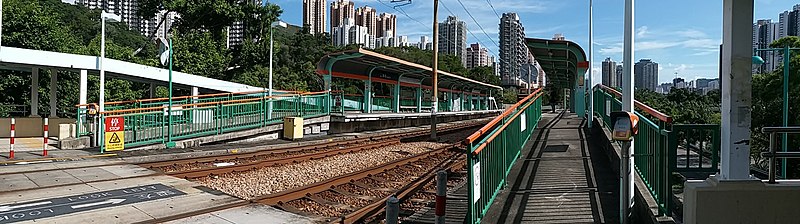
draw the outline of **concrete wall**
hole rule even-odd
[[[779,181],[775,184],[767,184],[758,180],[730,181],[718,180],[713,176],[704,181],[689,181],[685,184],[684,211],[684,223],[690,224],[701,223],[800,223],[800,207],[796,205],[800,200],[800,181],[796,180]]]
[[[415,127],[415,126],[430,125],[431,121],[429,117],[421,117],[419,118],[390,119],[359,121],[335,121],[332,119],[329,132],[331,134],[347,133],[382,130],[394,128]],[[500,113],[486,113],[482,114],[462,115],[437,115],[437,122],[441,123],[482,118],[497,116]]]
[[[16,130],[15,137],[43,137],[43,118],[37,117],[21,117],[19,118],[15,118],[16,126]],[[56,136],[58,135],[57,131],[60,124],[72,124],[76,122],[76,119],[62,118],[52,118],[48,120],[49,124],[49,128],[50,136]],[[0,138],[6,138],[10,137],[10,118],[0,118]]]

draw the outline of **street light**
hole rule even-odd
[[[269,102],[267,110],[267,120],[272,119],[272,114],[273,102],[272,98],[273,94],[273,42],[273,27],[281,27],[286,28],[288,25],[284,22],[279,20],[274,22],[270,25],[270,46],[269,73],[269,91],[268,89]]]
[[[791,50],[800,50],[800,48],[791,48],[787,45],[782,48],[776,48],[754,49],[754,55],[752,58],[752,63],[756,65],[760,65],[765,63],[765,60],[756,54],[758,52],[764,52],[783,51],[783,68],[784,66],[783,75],[783,106],[782,121],[783,127],[788,127],[788,114],[789,106],[788,108],[789,77],[790,64]],[[787,134],[783,132],[782,137],[782,151],[786,152],[788,147]],[[787,173],[787,167],[786,158],[783,158],[781,163],[782,169],[782,176],[786,177]]]
[[[100,112],[104,112],[105,96],[105,72],[104,68],[105,50],[105,21],[108,20],[113,22],[117,22],[121,21],[121,17],[118,15],[101,11],[101,43],[100,50],[101,50],[99,63],[100,75],[99,111]],[[103,131],[103,121],[98,122],[98,126],[97,132]],[[104,148],[105,146],[101,144],[101,153],[104,152]],[[103,135],[98,134],[97,137],[98,139],[102,139]]]
[[[104,100],[105,92],[104,94],[105,86],[105,72],[104,68],[105,50],[105,22],[106,20],[114,22],[118,22],[121,21],[121,17],[115,14],[109,13],[103,11],[101,14],[101,42],[100,51],[101,49],[99,65],[100,73],[100,86],[99,107],[99,111],[102,112],[104,111],[104,104],[105,98]]]

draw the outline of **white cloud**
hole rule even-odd
[[[705,33],[701,31],[693,29],[686,29],[688,30],[679,31],[675,32],[680,36],[681,36],[689,38],[707,38],[708,35]]]
[[[646,26],[642,26],[638,28],[636,32],[636,36],[640,38],[643,37],[644,37],[649,33],[648,31],[648,27]]]

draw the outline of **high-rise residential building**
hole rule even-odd
[[[499,26],[500,47],[499,51],[500,63],[501,85],[506,86],[520,86],[521,82],[520,75],[520,69],[522,65],[529,62],[532,58],[530,58],[530,53],[525,43],[525,37],[524,28],[517,13],[504,13],[501,18]]]
[[[355,21],[356,25],[367,27],[369,34],[373,36],[377,36],[377,14],[375,9],[368,6],[364,6],[356,9],[355,14]]]
[[[658,80],[658,64],[654,62],[650,59],[639,59],[641,60],[634,65],[635,89],[647,89],[655,92]]]
[[[417,46],[419,49],[426,50],[432,50],[432,45],[428,36],[423,36],[425,35],[421,36],[420,35],[420,40],[417,44]]]
[[[769,19],[761,19],[753,24],[753,44],[754,48],[768,48],[771,43],[778,39],[780,35],[779,24],[773,22]],[[765,63],[760,65],[753,65],[753,73],[765,73],[770,72],[777,68],[781,60],[776,53],[769,51],[760,51],[755,53],[763,59],[764,59]]]
[[[778,37],[781,38],[788,36],[799,36],[798,28],[800,28],[800,4],[796,4],[791,11],[785,11],[779,14],[779,24],[778,29],[779,34]]]
[[[236,21],[227,28],[227,41],[226,45],[229,49],[234,46],[239,46],[243,44],[246,36],[246,26],[248,25],[240,21]],[[261,5],[264,3],[260,0],[243,0],[238,2],[241,4],[250,4]]]
[[[354,2],[347,0],[336,0],[331,3],[330,12],[330,23],[332,32],[336,27],[338,27],[349,19],[355,20],[355,6]]]
[[[617,62],[613,61],[610,57],[605,59],[602,63],[602,84],[609,87],[617,87],[616,76],[617,76],[616,71],[616,63]]]
[[[145,35],[154,39],[161,38],[167,38],[167,35],[171,29],[173,24],[178,17],[179,19],[177,12],[164,10],[161,10],[155,14],[155,17],[147,21],[147,31]]]
[[[128,25],[129,29],[139,31],[142,35],[146,35],[149,31],[147,18],[142,18],[137,15],[139,8],[137,0],[75,0],[76,5],[84,6],[90,9],[101,9],[106,12],[118,15],[122,18],[120,22],[122,22]]]
[[[556,33],[556,35],[555,33],[552,39],[555,40],[565,40],[565,36],[562,36],[564,35],[560,33]]]
[[[332,29],[331,37],[335,46],[344,46],[354,44],[360,45],[365,48],[375,48],[376,44],[376,38],[375,38],[369,34],[366,27],[355,25],[354,19],[347,19],[340,26],[334,27]]]
[[[620,62],[620,63],[616,65],[615,71],[616,77],[616,87],[622,88],[623,76],[623,63],[625,62]]]
[[[408,41],[408,36],[396,36],[398,37],[394,38],[395,42],[395,44],[396,42],[398,47],[406,47],[410,46],[410,43]]]
[[[326,18],[326,0],[303,0],[303,26],[308,26],[310,34],[319,34],[323,33],[327,31],[325,22]]]
[[[465,65],[466,54],[466,44],[467,36],[466,23],[454,16],[448,16],[445,22],[439,23],[438,30],[439,35],[438,48],[439,53],[442,53],[456,56],[460,58],[462,62],[462,65]]]
[[[482,66],[491,66],[494,60],[489,54],[488,49],[481,47],[479,43],[474,43],[469,46],[471,47],[466,48],[466,68],[469,69]]]
[[[377,33],[376,37],[393,37],[391,38],[397,37],[397,19],[396,15],[391,14],[387,13],[381,13],[376,20],[377,25],[376,26],[376,33]]]

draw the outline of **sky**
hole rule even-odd
[[[722,0],[679,0],[661,1],[648,0],[635,2],[635,59],[649,58],[659,64],[659,83],[671,82],[676,73],[687,81],[705,77],[716,78],[718,71],[718,58],[722,27]],[[555,33],[561,33],[569,40],[576,42],[588,52],[588,0],[439,0],[439,22],[443,21],[450,15],[454,14],[460,19],[466,22],[469,30],[467,44],[479,42],[495,56],[498,52],[498,33],[499,15],[505,12],[515,12],[519,14],[527,37],[544,38],[552,38]],[[623,16],[624,0],[595,0],[593,5],[594,17],[594,71],[593,83],[601,82],[600,70],[601,62],[607,57],[618,62],[622,57]],[[354,0],[356,7],[367,5],[377,9],[378,13],[387,12],[397,15],[398,35],[409,35],[409,42],[418,42],[421,35],[432,36],[433,0],[411,0],[411,4],[395,8],[389,6],[398,5],[390,0]],[[799,3],[788,0],[755,0],[755,19],[768,18],[776,21],[780,12],[791,9],[793,5]],[[292,24],[302,24],[302,0],[271,0],[284,10],[281,19]],[[329,10],[332,0],[328,0],[325,10]]]

